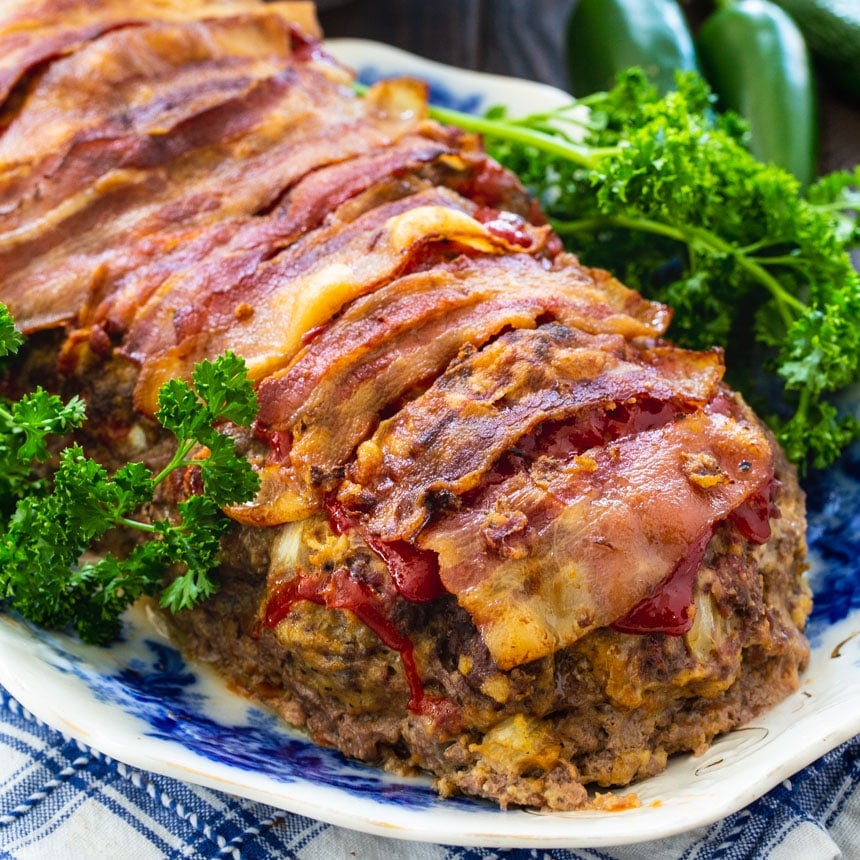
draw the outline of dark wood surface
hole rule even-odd
[[[319,12],[326,36],[367,38],[389,43],[426,57],[466,68],[524,77],[568,89],[564,55],[565,27],[576,0],[349,0]],[[860,105],[839,97],[822,80],[820,94],[821,171],[860,164]]]

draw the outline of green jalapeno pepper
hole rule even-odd
[[[796,24],[783,10],[768,0],[737,0],[725,3],[705,20],[697,35],[698,54],[705,74],[718,96],[720,108],[735,110],[749,123],[751,151],[762,161],[773,163],[790,171],[805,185],[814,178],[817,158],[817,116],[815,86],[806,44]]]
[[[860,101],[860,2],[856,0],[773,0],[794,19],[802,33],[815,62],[824,74],[845,93]]]
[[[570,81],[573,93],[578,96],[605,90],[612,86],[618,73],[632,66],[640,66],[662,94],[674,88],[674,70],[698,70],[694,43],[683,14],[676,0],[579,0],[567,22],[567,56]]]

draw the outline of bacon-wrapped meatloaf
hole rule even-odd
[[[232,431],[262,478],[257,499],[226,511],[236,524],[225,540],[218,595],[172,620],[183,648],[326,745],[395,770],[432,772],[441,792],[484,796],[502,804],[564,809],[615,801],[589,798],[584,785],[619,786],[660,771],[673,752],[697,750],[794,690],[808,653],[802,630],[811,603],[805,582],[804,503],[794,473],[761,423],[723,382],[722,353],[682,351],[663,339],[671,313],[566,253],[517,180],[487,157],[476,138],[427,119],[423,86],[408,80],[380,83],[361,99],[352,92],[350,74],[324,54],[309,4],[225,0],[6,0],[0,11],[0,295],[31,340],[23,372],[87,396],[91,453],[112,466],[136,458],[157,466],[171,452],[152,418],[160,384],[229,349],[245,357],[261,406],[254,432]],[[162,504],[195,490],[191,479]]]

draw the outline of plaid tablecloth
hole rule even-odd
[[[786,781],[751,806],[715,824],[667,840],[617,848],[562,850],[463,848],[386,839],[337,828],[260,804],[131,768],[45,726],[0,687],[0,857],[21,860],[91,860],[95,858],[150,860],[157,858],[295,858],[299,860],[384,860],[586,860],[670,860],[740,860],[747,858],[778,860],[860,859],[860,735]]]

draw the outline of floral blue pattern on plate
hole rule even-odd
[[[51,634],[22,622],[32,638],[48,649],[46,659],[54,670],[79,681],[96,699],[142,722],[144,736],[170,744],[176,743],[210,761],[230,768],[268,776],[284,784],[311,781],[361,794],[390,796],[397,802],[425,805],[438,800],[425,781],[416,781],[415,786],[392,786],[380,770],[349,761],[338,752],[310,743],[305,736],[286,727],[276,716],[237,698],[227,709],[218,694],[217,681],[208,679],[200,667],[191,667],[177,650],[158,630],[159,625],[148,612],[139,608],[127,613],[122,641],[109,649],[112,661],[93,660],[92,650],[69,638]]]
[[[461,845],[560,847],[615,845],[653,839],[709,823],[744,806],[805,765],[860,731],[860,472],[860,448],[856,448],[835,468],[808,480],[812,573],[816,602],[809,629],[814,652],[800,691],[757,721],[718,740],[702,757],[677,756],[664,773],[635,786],[643,806],[620,813],[586,812],[563,813],[503,812],[479,800],[437,798],[428,780],[400,778],[349,761],[335,751],[320,748],[270,714],[231,693],[206,666],[188,666],[143,606],[127,614],[123,641],[108,649],[92,648],[66,636],[39,631],[11,616],[0,616],[0,682],[39,719],[130,765],[216,788],[339,825],[387,836]],[[543,85],[451,69],[384,46],[353,40],[331,42],[331,51],[368,78],[406,72],[432,81],[431,97],[458,109],[483,110],[494,104],[506,104],[515,115],[565,103],[565,94]]]

